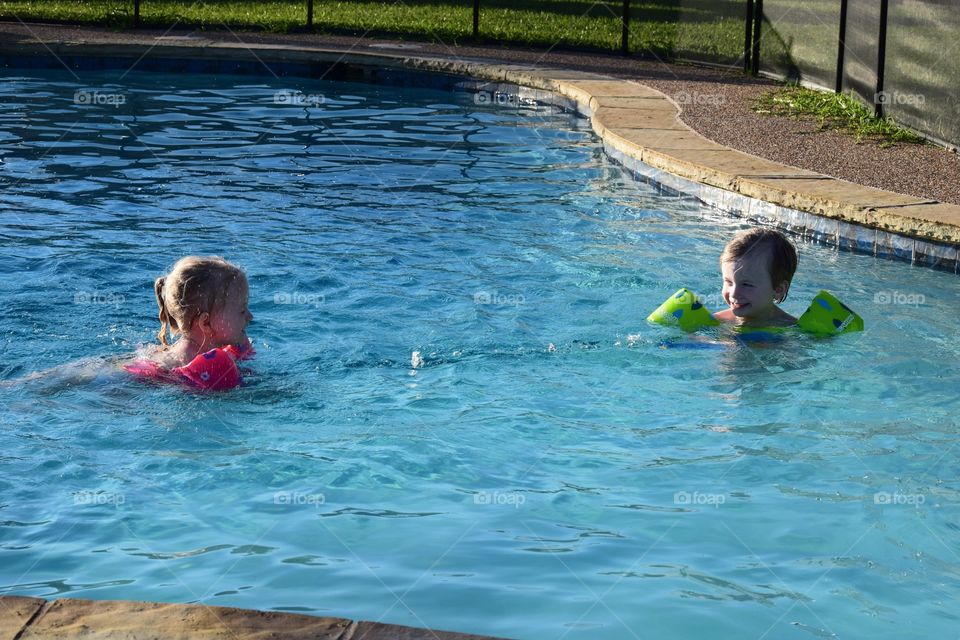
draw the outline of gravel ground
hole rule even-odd
[[[682,121],[705,137],[733,148],[785,164],[857,183],[922,198],[960,204],[960,155],[934,145],[898,144],[887,149],[872,141],[856,143],[854,137],[833,132],[816,132],[816,123],[756,114],[750,109],[755,98],[776,85],[770,80],[746,77],[741,72],[675,64],[608,54],[554,50],[548,51],[498,45],[460,46],[405,41],[401,46],[411,54],[441,54],[457,58],[484,59],[546,67],[561,67],[591,71],[642,82],[665,93],[682,105]],[[192,35],[230,42],[297,44],[350,48],[356,51],[397,52],[397,41],[358,37],[305,34],[270,34],[224,31],[142,30],[122,32],[84,27],[13,23],[0,23],[0,39],[35,38],[50,41],[117,41],[151,39],[156,36]]]

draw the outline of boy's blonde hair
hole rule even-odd
[[[738,233],[725,247],[720,257],[721,264],[741,259],[753,254],[758,255],[762,252],[766,252],[768,259],[767,265],[772,284],[775,288],[783,282],[787,282],[787,290],[778,302],[785,300],[789,291],[789,286],[795,273],[798,262],[797,254],[794,246],[781,232],[771,229],[761,228],[754,228]]]
[[[213,313],[224,307],[231,287],[245,278],[242,270],[219,256],[204,257],[196,256],[187,256],[176,262],[168,275],[156,278],[155,289],[161,326],[158,336],[161,343],[167,347],[167,328],[172,336],[189,328],[196,317],[205,312]]]

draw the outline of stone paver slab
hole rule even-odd
[[[0,596],[0,640],[14,640],[39,609],[45,604],[45,600],[38,598],[15,596]]]
[[[585,93],[589,97],[599,98],[606,97],[658,98],[664,99],[663,94],[655,89],[636,83],[617,79],[609,80],[581,80],[568,84],[564,89],[578,90]]]
[[[770,177],[743,178],[740,184],[740,192],[749,196],[773,202],[785,206],[824,215],[848,219],[853,210],[863,210],[875,207],[910,205],[919,204],[926,201],[916,197],[898,194],[835,179],[823,180],[785,179]]]
[[[892,207],[881,207],[872,209],[866,214],[872,226],[898,233],[938,240],[943,242],[960,243],[960,206],[947,203],[936,202],[931,203]]]
[[[608,130],[607,134],[642,147],[664,150],[676,150],[680,149],[687,150],[718,151],[728,149],[723,146],[707,139],[694,132],[672,129],[660,129],[649,128],[645,129],[624,129]]]
[[[676,107],[666,99],[660,98],[613,97],[595,97],[588,100],[589,104],[594,111],[601,109],[629,109],[634,110],[640,113],[659,112],[665,112],[676,118],[677,111]]]
[[[371,622],[359,622],[343,640],[496,640],[489,637],[451,632],[437,631]]]
[[[667,142],[664,146],[650,146],[645,149],[644,156],[661,158],[666,156],[685,163],[696,163],[719,172],[727,173],[737,176],[803,176],[811,178],[819,178],[820,174],[802,169],[791,167],[735,150],[725,148],[718,150],[672,149]]]
[[[680,131],[689,131],[688,127],[676,118],[676,111],[671,112],[658,110],[652,111],[643,111],[632,109],[625,109],[604,107],[594,112],[592,123],[597,133],[602,136],[605,130],[614,130],[634,128],[641,129],[672,129]]]
[[[163,640],[300,640],[306,638],[321,640],[340,640],[351,623],[351,620],[238,609],[234,608],[124,601],[97,601],[70,599],[62,599],[52,602],[24,633],[19,640],[70,640],[95,637],[99,640],[125,640],[138,639]]]
[[[744,176],[794,176],[815,179],[820,176],[816,173],[789,167],[747,154],[732,150],[719,150],[677,149],[647,147],[643,149],[641,158],[644,163],[694,181],[731,191],[739,191],[738,186]]]

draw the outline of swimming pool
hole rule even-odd
[[[720,247],[743,223],[635,181],[603,157],[585,122],[556,109],[476,100],[470,94],[251,76],[128,75],[6,70],[0,100],[2,250],[0,333],[4,340],[0,394],[0,593],[191,602],[335,615],[522,638],[940,636],[956,629],[960,573],[958,518],[956,276],[800,242],[800,269],[785,308],[797,314],[820,287],[832,290],[865,317],[867,332],[830,341],[800,340],[780,348],[663,349],[672,332],[643,321],[649,311],[681,285],[692,287],[717,308]],[[131,352],[157,332],[151,280],[187,253],[220,253],[244,266],[250,279],[256,358],[249,386],[226,395],[202,395],[130,382],[96,360]],[[26,374],[79,361],[62,374],[24,382]]]

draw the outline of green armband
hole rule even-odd
[[[821,290],[815,297],[808,308],[798,320],[797,324],[801,330],[818,335],[836,335],[847,332],[862,331],[864,327],[864,323],[861,317],[828,292]]]
[[[692,292],[684,287],[670,297],[648,316],[647,321],[667,325],[676,325],[685,331],[691,332],[706,326],[715,326],[720,324]]]

